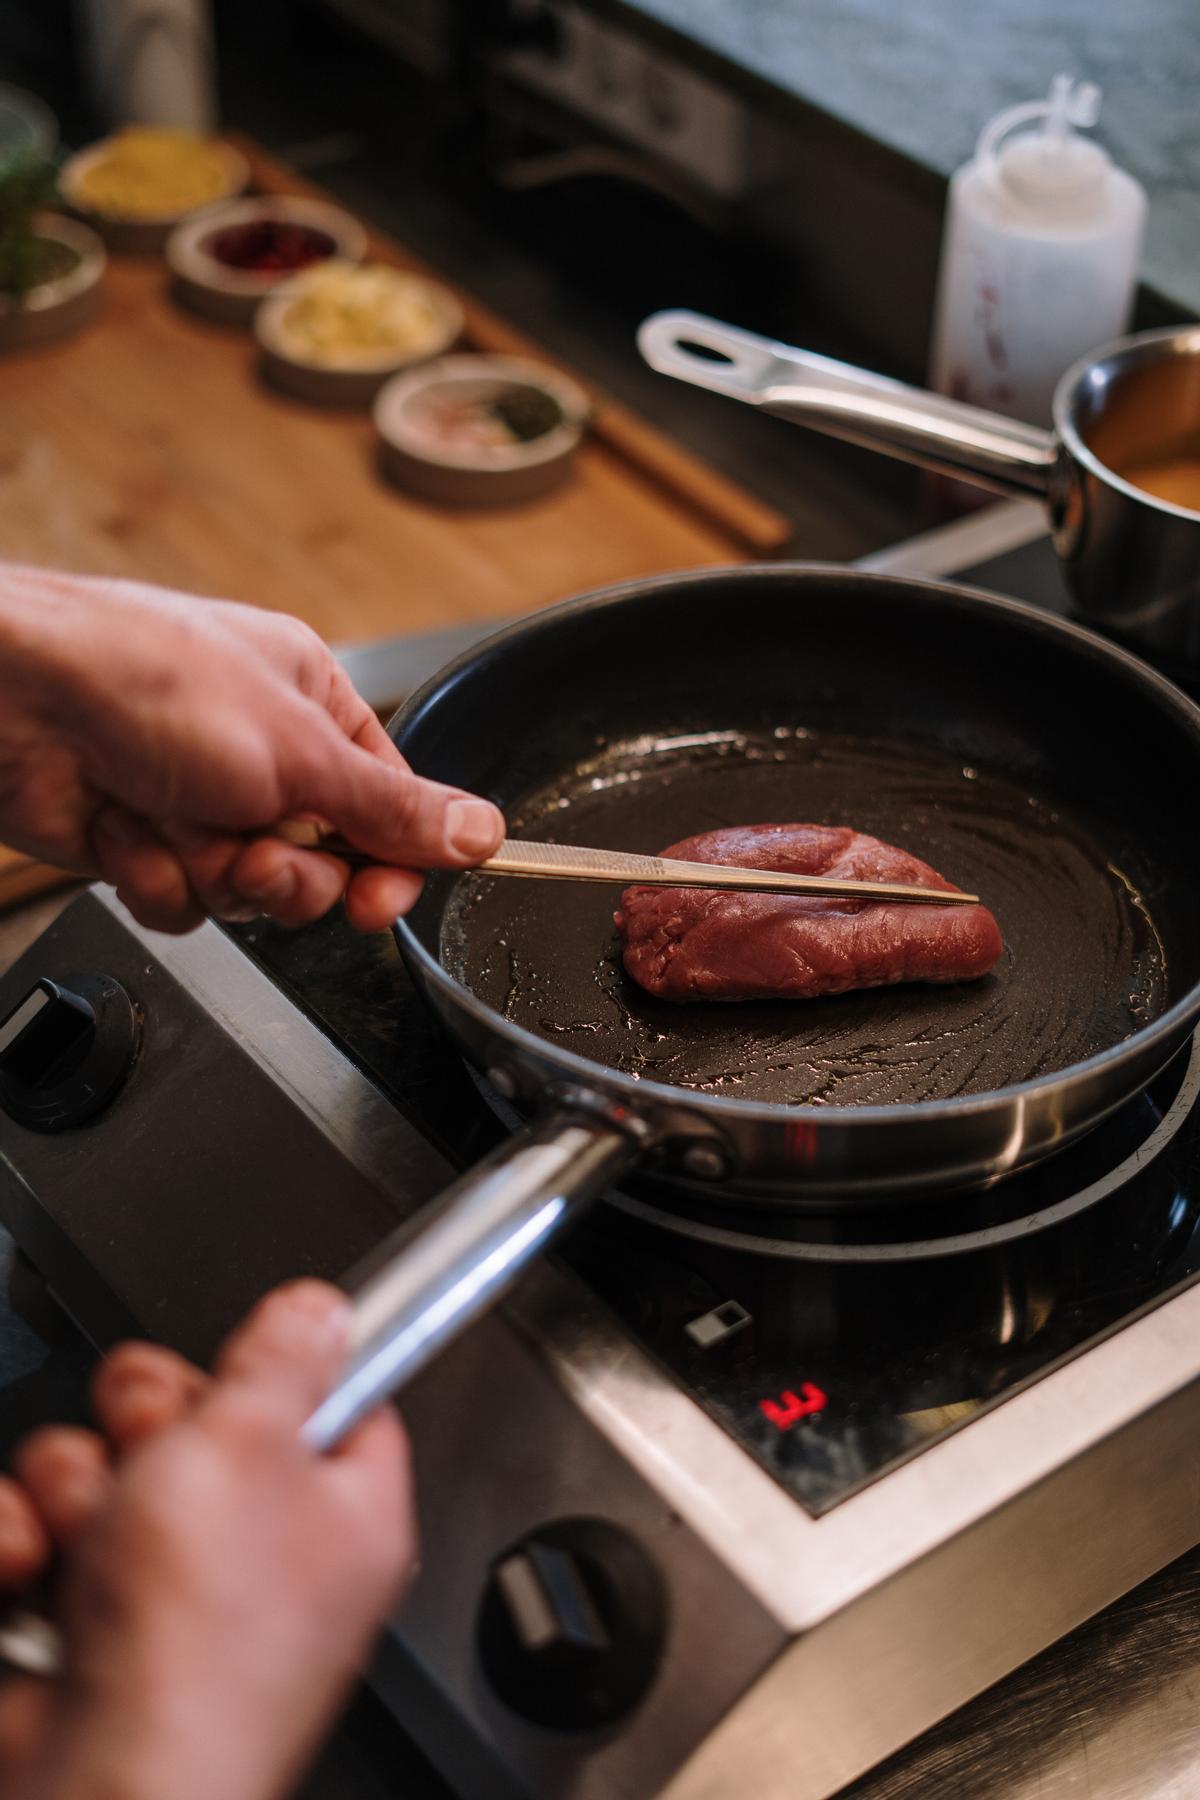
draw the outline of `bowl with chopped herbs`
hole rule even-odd
[[[464,354],[441,359],[390,381],[381,391],[374,408],[382,469],[395,482],[430,499],[459,504],[483,505],[527,500],[550,490],[565,477],[585,427],[590,403],[580,385],[551,367],[521,358]]]
[[[249,181],[249,165],[239,151],[217,138],[169,127],[130,126],[69,158],[59,173],[60,192],[71,208],[101,232],[112,249],[139,254],[158,254],[178,223],[240,195]]]
[[[86,323],[96,309],[106,258],[102,242],[88,226],[49,209],[55,197],[55,172],[52,162],[38,154],[21,152],[0,161],[0,350],[25,348],[66,335]]]

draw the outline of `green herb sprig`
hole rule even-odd
[[[35,215],[53,201],[56,190],[56,171],[53,163],[43,157],[25,154],[0,162],[0,293],[18,301],[22,300],[30,289],[46,278],[46,241],[38,236],[34,226]]]

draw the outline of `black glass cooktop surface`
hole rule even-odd
[[[773,1214],[770,1238],[747,1232],[747,1217],[715,1206],[673,1217],[649,1187],[598,1208],[573,1231],[557,1253],[611,1308],[636,1340],[808,1509],[817,1514],[1200,1274],[1200,1062],[1188,1048],[1147,1090],[1076,1147],[990,1192],[913,1206],[806,1213],[785,1229]],[[296,935],[262,925],[237,931],[244,946],[452,1161],[464,1165],[480,1156],[506,1129],[411,986],[391,939],[358,937],[338,918]]]

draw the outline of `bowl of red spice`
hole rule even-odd
[[[165,251],[176,297],[194,311],[223,323],[249,325],[261,300],[286,290],[290,282],[318,264],[335,258],[357,264],[367,251],[366,233],[359,223],[340,209],[319,201],[284,196],[235,202],[180,225],[168,239]]]

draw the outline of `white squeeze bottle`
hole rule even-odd
[[[1058,378],[1080,355],[1128,329],[1136,285],[1147,201],[1141,184],[1115,166],[1106,152],[1072,128],[1096,123],[1101,95],[1096,86],[1057,76],[1047,99],[1014,107],[995,117],[980,134],[974,158],[951,179],[943,240],[934,326],[931,378],[938,391],[1034,424],[1049,423],[1051,398]]]

